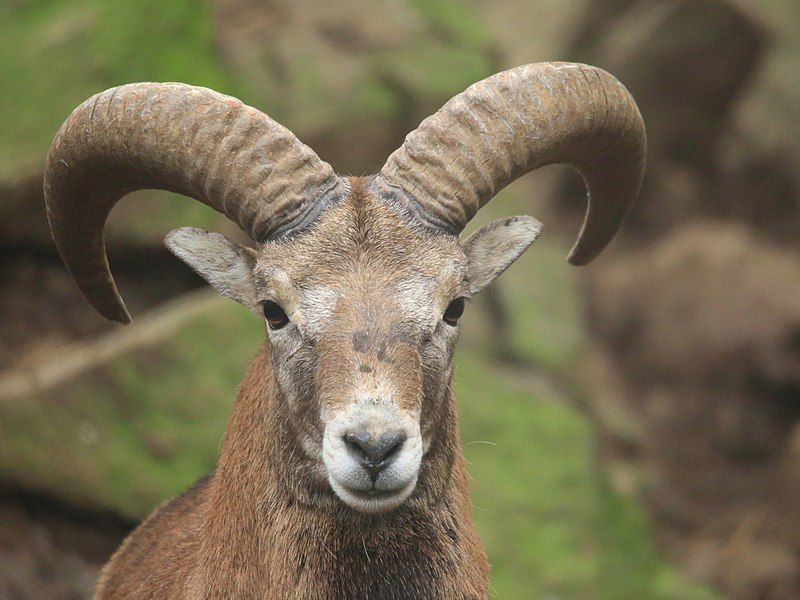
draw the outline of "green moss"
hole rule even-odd
[[[407,47],[390,53],[380,54],[374,59],[373,66],[380,79],[387,79],[398,84],[417,101],[433,101],[437,104],[460,92],[473,83],[486,77],[491,74],[493,65],[489,55],[475,48],[455,46],[441,41],[429,41],[427,43]]]
[[[133,81],[180,81],[222,89],[235,94],[244,88],[221,67],[214,51],[206,5],[186,0],[163,3],[155,0],[54,0],[50,2],[1,3],[0,8],[0,82],[0,112],[5,118],[0,131],[0,180],[36,170],[43,161],[46,150],[55,131],[75,106],[93,94],[109,87]]]
[[[718,596],[705,587],[687,580],[671,567],[663,563],[654,546],[647,521],[640,507],[612,490],[605,479],[596,475],[599,509],[597,531],[604,550],[600,556],[598,586],[603,598],[652,598],[660,600],[712,600]]]
[[[442,39],[454,40],[466,46],[488,49],[492,46],[493,42],[484,25],[480,20],[475,5],[471,2],[465,2],[461,0],[411,0],[410,4],[415,7],[428,22],[433,30]]]
[[[387,83],[365,76],[354,87],[354,93],[350,100],[351,104],[350,115],[355,120],[366,117],[371,117],[383,119],[387,119],[397,114],[403,109],[401,100]]]
[[[460,411],[465,456],[469,462],[475,521],[492,563],[492,586],[498,598],[642,599],[665,600],[691,599],[706,600],[717,597],[706,588],[687,581],[659,557],[650,528],[635,500],[617,495],[610,487],[596,461],[593,435],[588,420],[548,386],[537,385],[535,376],[505,373],[487,357],[489,335],[477,305],[465,314],[465,339],[456,356],[455,392]],[[564,259],[567,249],[542,239],[501,278],[511,312],[516,349],[532,362],[564,373],[582,344],[574,276]],[[503,211],[529,212],[515,195],[507,192]],[[494,214],[486,214],[481,221],[491,220]]]
[[[469,464],[474,508],[473,515],[492,564],[492,586],[498,598],[526,598],[615,599],[625,598],[670,600],[687,599],[707,600],[716,597],[704,587],[688,582],[658,558],[651,531],[633,500],[615,495],[596,468],[592,433],[584,417],[571,408],[564,399],[532,393],[529,388],[499,374],[483,355],[464,350],[457,359],[456,392],[460,409],[464,452]]]
[[[584,343],[581,324],[579,296],[576,292],[576,270],[565,261],[569,248],[559,239],[549,233],[545,224],[544,234],[493,285],[499,286],[502,298],[512,318],[510,325],[511,345],[516,351],[540,367],[563,371],[574,361]],[[494,219],[516,214],[531,214],[532,206],[513,187],[502,192],[484,208],[470,227],[471,232]],[[466,322],[470,343],[477,344],[488,354],[491,349],[492,336],[497,334],[490,330],[491,323],[487,319],[470,319]],[[467,314],[482,310],[479,296]]]
[[[2,476],[81,504],[106,506],[130,517],[143,517],[160,501],[180,492],[216,464],[219,443],[225,429],[236,388],[263,333],[259,321],[235,303],[222,301],[216,310],[183,326],[177,335],[160,341],[157,346],[119,357],[65,389],[9,409],[4,406],[0,430],[0,469]]]

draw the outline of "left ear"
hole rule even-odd
[[[538,237],[543,225],[534,218],[527,216],[515,216],[494,221],[477,230],[463,245],[467,260],[467,272],[470,294],[474,294],[482,290],[510,266],[515,260],[519,258]]]

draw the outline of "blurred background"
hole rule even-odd
[[[263,333],[260,320],[209,290],[161,246],[161,237],[173,227],[193,225],[237,235],[234,225],[197,202],[138,192],[115,208],[108,230],[110,260],[135,319],[128,328],[111,325],[90,310],[58,259],[45,222],[41,186],[43,160],[55,130],[77,104],[104,88],[133,81],[184,81],[240,97],[293,130],[341,173],[374,173],[419,121],[472,82],[514,65],[547,60],[576,60],[604,67],[623,81],[638,100],[650,133],[649,169],[641,200],[613,246],[590,267],[574,270],[563,261],[585,208],[580,179],[565,167],[551,167],[527,176],[505,190],[472,225],[514,212],[533,214],[545,222],[545,233],[529,253],[466,311],[455,381],[477,525],[491,558],[494,596],[503,599],[800,599],[800,146],[800,3],[793,0],[245,0],[0,0],[0,599],[87,598],[100,567],[139,518],[213,468],[235,391]]]

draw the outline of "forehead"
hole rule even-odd
[[[318,293],[323,289],[346,295],[391,292],[402,295],[422,292],[427,295],[448,295],[457,293],[465,278],[466,262],[463,251],[455,237],[430,232],[411,225],[393,208],[366,192],[357,179],[348,198],[325,212],[316,224],[307,231],[288,240],[265,244],[260,247],[255,274],[260,283],[274,288],[279,293],[281,287],[291,288],[293,292]]]

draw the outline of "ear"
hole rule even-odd
[[[520,257],[539,236],[543,225],[535,219],[527,216],[516,216],[494,221],[477,230],[463,245],[467,260],[467,272],[470,294],[474,294],[482,290],[510,266],[516,259]]]
[[[221,234],[190,227],[172,230],[165,238],[164,243],[168,249],[205,279],[213,287],[222,294],[240,303],[254,311],[257,306],[257,297],[252,272],[255,262],[256,253],[252,249],[236,244]]]

